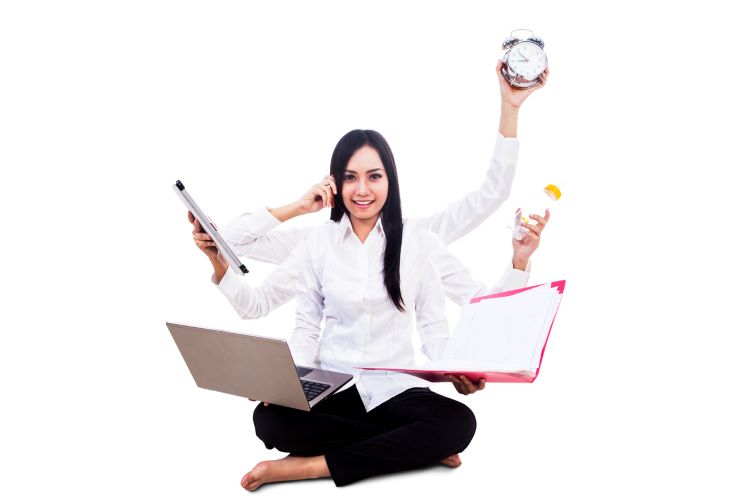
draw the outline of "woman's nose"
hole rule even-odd
[[[369,187],[366,182],[366,181],[362,180],[364,181],[359,182],[357,186],[357,195],[367,195],[369,192]]]

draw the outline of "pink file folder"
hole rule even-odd
[[[487,382],[514,383],[533,383],[539,375],[540,366],[559,306],[558,302],[548,328],[537,366],[532,370],[525,370],[512,372],[472,370],[439,370],[411,368],[377,367],[358,367],[364,370],[381,370],[405,373],[433,382],[449,382],[447,375],[464,375],[476,383],[482,378]],[[546,286],[557,289],[558,293],[562,296],[565,286],[566,280],[561,280],[550,283],[532,286],[480,297],[476,297],[469,303],[474,304],[483,300],[500,299],[522,293],[539,287]]]

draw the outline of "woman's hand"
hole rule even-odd
[[[193,238],[197,246],[211,259],[216,259],[219,253],[215,243],[212,239],[210,235],[204,232],[199,222],[189,210],[188,212],[188,220],[193,226]]]
[[[270,208],[269,211],[278,221],[283,222],[295,217],[302,215],[316,212],[327,207],[333,207],[334,201],[334,196],[337,192],[334,178],[329,175],[324,177],[321,181],[312,186],[298,201],[276,208]]]
[[[327,174],[322,180],[311,187],[303,196],[299,201],[300,209],[305,213],[311,213],[316,212],[324,208],[329,208],[334,206],[334,197],[337,192],[334,177]]]
[[[228,268],[228,265],[218,250],[215,243],[212,239],[210,235],[203,231],[199,221],[195,218],[191,212],[188,212],[188,220],[193,226],[192,234],[197,247],[207,255],[213,266],[217,282],[221,281]]]
[[[540,83],[534,87],[523,89],[511,86],[503,76],[501,70],[503,66],[502,60],[498,60],[496,71],[500,86],[502,103],[513,108],[519,108],[526,98],[534,92],[545,86],[549,72],[549,68],[546,68],[544,72],[540,77]]]
[[[458,375],[446,374],[446,377],[451,381],[458,392],[465,395],[471,394],[479,390],[483,390],[485,387],[485,379],[480,379],[478,383],[474,383],[469,378],[464,375]]]
[[[546,208],[544,217],[534,214],[530,215],[529,218],[534,220],[537,224],[530,224],[526,222],[521,222],[521,226],[526,229],[526,234],[520,241],[513,238],[512,242],[513,250],[513,267],[516,269],[525,270],[529,259],[538,247],[540,243],[541,234],[549,220],[550,212]]]

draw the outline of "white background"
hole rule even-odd
[[[499,115],[499,93],[494,68],[503,40],[513,28],[529,27],[546,40],[551,72],[548,86],[530,97],[520,112],[521,155],[514,196],[554,179],[567,179],[567,189],[536,254],[532,281],[569,280],[538,381],[531,385],[495,385],[467,398],[445,385],[435,389],[470,404],[480,425],[459,469],[437,468],[364,481],[338,490],[329,479],[263,487],[257,495],[378,498],[400,492],[430,498],[514,498],[747,497],[748,430],[747,261],[746,158],[748,49],[739,14],[720,1],[692,7],[689,2],[490,2],[183,2],[4,2],[0,8],[0,201],[3,212],[1,394],[2,498],[24,498],[63,494],[83,498],[111,497],[245,498],[239,478],[258,461],[283,455],[265,448],[254,436],[249,402],[196,388],[163,322],[170,320],[283,337],[292,330],[293,303],[258,321],[242,322],[209,281],[210,263],[193,245],[185,212],[169,186],[180,177],[219,225],[260,206],[291,202],[328,171],[331,151],[341,135],[353,128],[375,128],[389,140],[398,163],[405,214],[428,215],[479,184],[487,167]],[[511,255],[506,224],[511,203],[451,249],[483,279],[491,283]],[[252,282],[258,283],[271,267],[250,262]],[[291,222],[310,226],[326,219],[323,212]]]

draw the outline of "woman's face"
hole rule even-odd
[[[366,145],[356,151],[350,159],[344,172],[341,192],[345,206],[349,213],[353,223],[358,222],[375,223],[386,201],[388,192],[388,180],[384,166],[377,151],[370,146]]]

